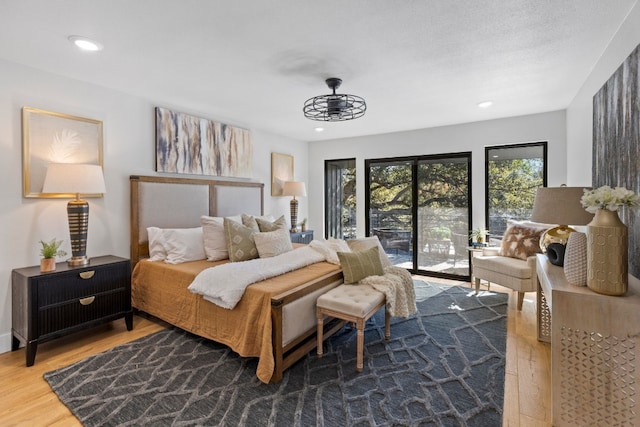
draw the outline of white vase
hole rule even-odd
[[[599,209],[587,228],[587,286],[592,290],[602,294],[618,296],[626,294],[628,287],[628,227],[621,222],[617,212],[604,209]]]

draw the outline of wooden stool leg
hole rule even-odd
[[[480,286],[480,279],[476,277],[475,280],[475,293],[478,294]]]
[[[364,338],[364,320],[360,318],[357,322],[357,364],[356,368],[359,373],[363,370],[363,360]]]
[[[385,309],[385,340],[389,340],[390,338],[390,320],[391,316],[385,305],[384,311]]]
[[[320,308],[318,308],[317,311],[317,354],[320,359],[323,355],[323,314]]]

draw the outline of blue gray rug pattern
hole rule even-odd
[[[257,360],[239,357],[227,347],[176,329],[168,329],[117,347],[74,364],[45,374],[45,378],[60,399],[84,425],[89,426],[366,426],[501,426],[505,370],[507,294],[483,292],[476,296],[469,287],[444,285],[415,281],[419,312],[407,319],[392,319],[390,341],[384,341],[384,316],[382,310],[369,320],[365,333],[364,371],[356,373],[356,330],[346,326],[325,343],[325,355],[320,359],[312,352],[288,370],[280,384],[262,384],[255,376]]]

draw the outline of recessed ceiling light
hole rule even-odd
[[[87,51],[99,51],[103,49],[103,45],[96,41],[80,36],[76,35],[72,35],[68,37],[69,41],[82,50]]]
[[[493,103],[492,101],[484,101],[479,103],[476,105],[480,108],[486,108],[490,107]]]
[[[324,128],[320,127],[316,127],[315,130],[317,132],[323,132],[324,130]]]

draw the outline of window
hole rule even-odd
[[[418,274],[457,279],[469,277],[469,226],[471,214],[471,153],[448,154],[385,159],[365,160],[366,181],[365,187],[369,189],[364,199],[367,213],[366,222],[368,235],[377,235],[393,265],[407,268]]]
[[[356,238],[356,166],[355,159],[344,159],[340,160],[325,160],[325,238],[331,237],[341,239]]]
[[[486,226],[492,236],[500,239],[506,228],[507,219],[526,220],[530,218],[537,188],[547,184],[547,141],[534,143],[500,146],[486,147],[485,152],[486,193],[485,191]]]

